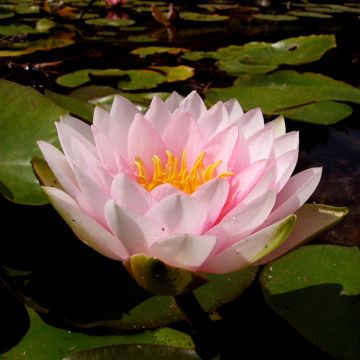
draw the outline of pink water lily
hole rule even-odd
[[[144,254],[157,258],[170,265],[194,271],[221,273],[236,271],[264,258],[271,259],[271,252],[280,246],[280,255],[304,239],[290,235],[294,227],[296,216],[292,214],[308,199],[318,184],[321,176],[321,168],[311,168],[292,176],[298,157],[298,132],[286,133],[284,120],[281,116],[265,125],[260,108],[244,113],[237,100],[219,102],[208,109],[198,94],[193,92],[184,98],[175,92],[164,102],[156,95],[145,115],[133,104],[119,95],[115,97],[110,113],[98,106],[95,110],[92,126],[70,116],[64,116],[56,125],[63,153],[49,143],[39,141],[39,147],[62,188],[43,187],[50,201],[80,239],[107,257],[123,261],[135,254]]]

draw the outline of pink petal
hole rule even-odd
[[[132,123],[135,116],[139,111],[134,104],[125,98],[121,96],[115,96],[111,109],[110,115],[109,128],[107,135],[110,141],[115,145],[121,156],[125,159],[127,159],[128,142],[128,135],[129,129]]]
[[[73,199],[59,189],[48,187],[43,188],[49,198],[51,203],[78,237],[86,244],[92,247],[100,253],[110,258],[117,260],[125,260],[129,255],[128,253],[121,243],[109,232],[80,209]]]
[[[215,135],[230,125],[230,122],[226,107],[224,105],[220,100],[207,111],[203,113],[197,122],[202,134],[203,138],[207,140],[211,139]]]
[[[61,151],[60,151],[51,144],[43,141],[38,141],[38,145],[46,161],[50,168],[53,172],[56,178],[64,189],[71,197],[75,197],[79,190],[76,179],[70,166],[69,165],[67,160]]]
[[[179,112],[188,112],[195,120],[199,119],[201,115],[207,111],[206,107],[203,101],[196,91],[193,91],[186,97],[180,102],[178,109],[173,113],[175,114]]]
[[[264,169],[264,170],[261,176],[256,183],[248,193],[241,201],[242,204],[247,204],[258,198],[267,192],[274,187],[277,174],[277,168],[276,164],[273,164]]]
[[[275,189],[276,193],[279,193],[286,184],[288,181],[295,168],[298,158],[298,150],[296,149],[283,154],[277,159],[276,163],[277,171],[277,175],[275,183]]]
[[[182,192],[176,188],[174,186],[167,183],[160,185],[155,188],[151,191],[151,195],[156,202],[159,202],[166,197],[167,197],[174,194],[182,194]]]
[[[234,154],[234,149],[237,144],[239,133],[238,126],[234,125],[227,128],[213,137],[209,142],[205,145],[204,150],[206,154],[206,158],[211,159],[212,164],[220,160],[223,162],[217,167],[217,173],[219,174],[223,172],[231,171],[230,166],[232,159],[238,154]]]
[[[241,129],[246,139],[248,138],[260,130],[264,128],[264,120],[263,115],[260,109],[256,108],[249,111],[244,114],[238,121],[240,129]]]
[[[201,204],[194,199],[187,195],[180,195],[176,194],[165,198],[151,209],[149,211],[146,216],[161,225],[168,233],[175,234],[188,233],[198,235],[202,233],[207,217],[207,211],[205,205]]]
[[[248,138],[249,162],[252,163],[256,161],[264,159],[269,159],[273,145],[274,140],[273,136],[273,132],[271,128],[266,128],[261,130],[260,130]]]
[[[161,136],[171,121],[172,120],[172,116],[167,107],[159,96],[154,96],[150,106],[148,110],[145,115],[145,118],[151,123],[154,128],[159,134]]]
[[[220,251],[225,248],[254,232],[259,226],[261,226],[268,217],[275,203],[276,197],[275,193],[272,191],[269,192],[258,198],[246,205],[242,205],[240,204],[236,206],[225,216],[221,222],[209,230],[206,234],[217,236],[220,241]]]
[[[149,254],[160,259],[166,263],[173,266],[190,270],[195,271],[201,266],[211,253],[216,243],[216,238],[212,236],[199,236],[187,234],[182,234],[171,237],[159,242],[155,242],[149,249]]]
[[[151,157],[153,155],[157,155],[161,159],[163,163],[166,163],[166,155],[165,153],[166,147],[159,135],[149,122],[146,120],[142,114],[137,114],[129,130],[128,141],[128,162],[135,162],[136,157],[140,157],[144,162],[148,170],[152,175],[153,163]]]
[[[274,137],[275,139],[285,134],[286,132],[286,130],[284,118],[283,116],[278,116],[277,118],[265,124],[265,128],[272,128],[273,130]]]
[[[229,194],[229,185],[228,180],[219,178],[215,178],[199,187],[192,195],[192,198],[196,199],[200,203],[204,205],[207,210],[208,224],[214,224],[220,214]]]
[[[276,158],[287,152],[294,150],[297,150],[299,147],[299,133],[298,131],[294,131],[285,134],[275,139],[273,149],[275,157]]]
[[[240,119],[241,116],[243,116],[243,110],[239,103],[236,99],[230,99],[224,103],[226,109],[231,123],[236,121]]]
[[[179,94],[175,91],[173,92],[172,92],[170,96],[165,100],[165,104],[170,112],[173,113],[179,106],[184,97]]]
[[[92,134],[90,125],[85,123],[85,122],[68,115],[63,115],[65,116],[61,116],[60,121],[65,124],[69,126],[74,130],[80,134],[85,138],[91,143],[95,145],[93,136]]]
[[[111,187],[111,196],[115,201],[117,205],[124,209],[127,209],[139,214],[144,215],[149,209],[152,203],[152,197],[150,193],[141,185],[135,182],[127,176],[123,174],[119,174],[114,180]]]
[[[310,168],[299,173],[290,178],[290,179],[280,193],[278,194],[274,210],[267,220],[267,224],[271,224],[283,218],[289,214],[293,213],[302,206],[315,190],[321,178],[322,168]]]
[[[109,134],[110,118],[110,113],[109,113],[103,109],[97,106],[94,111],[93,120],[93,125],[101,132],[105,134]]]
[[[55,123],[57,130],[59,139],[64,153],[67,158],[70,162],[70,167],[73,161],[72,147],[71,144],[73,138],[77,139],[81,143],[87,148],[90,153],[96,156],[96,149],[93,144],[82,135],[76,131],[70,126],[62,122]]]
[[[283,243],[288,237],[294,226],[296,217],[293,215],[290,216],[277,223],[267,227],[237,242],[215,255],[210,257],[199,270],[200,272],[218,273],[218,274],[238,271],[250,265],[265,256]]]
[[[110,199],[105,206],[105,214],[106,220],[113,233],[114,233],[119,240],[125,247],[131,255],[141,253],[148,254],[148,248],[153,242],[161,240],[169,236],[168,232],[162,226],[148,218],[130,211],[122,208],[115,204],[114,200]]]
[[[193,165],[194,162],[199,155],[203,147],[203,140],[200,133],[199,129],[196,123],[188,113],[180,113],[174,116],[163,136],[163,140],[166,145],[166,148],[172,152],[181,161],[182,154],[185,149],[187,152],[187,163],[189,167]]]

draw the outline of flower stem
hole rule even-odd
[[[219,352],[219,346],[215,331],[215,323],[210,319],[208,314],[202,308],[192,291],[180,295],[174,296],[175,302],[187,321],[191,326],[193,330],[193,338],[197,352],[203,360],[214,358]]]

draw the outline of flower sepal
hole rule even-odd
[[[206,283],[207,279],[198,274],[185,269],[174,267],[166,264],[157,258],[147,256],[143,254],[135,254],[128,259],[124,264],[129,273],[137,283],[150,293],[156,295],[163,295],[176,296],[193,290]]]

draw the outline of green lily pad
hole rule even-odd
[[[1,9],[0,7],[0,19],[7,19],[12,17],[16,14],[14,12],[6,9]]]
[[[313,11],[305,11],[295,10],[293,11],[289,11],[287,14],[299,17],[307,17],[314,18],[331,19],[333,15],[321,13]]]
[[[115,77],[125,75],[126,71],[119,69],[84,69],[69,73],[61,76],[56,79],[56,83],[59,85],[72,88],[77,87],[86,83],[91,80],[91,76],[104,77]]]
[[[331,114],[331,111],[325,111],[323,118],[319,114],[319,110],[327,105],[326,104],[314,105],[323,101],[340,101],[360,103],[360,90],[348,84],[341,82],[320,74],[312,73],[305,73],[301,74],[292,70],[283,70],[266,75],[262,74],[244,75],[240,77],[234,82],[234,86],[227,88],[214,88],[209,90],[206,94],[207,101],[211,103],[232,98],[237,98],[244,108],[247,110],[260,106],[265,114],[282,114],[287,111],[287,116],[291,118],[293,108],[297,108],[298,113],[294,115],[295,119],[321,124],[329,124],[342,119],[340,118],[350,112],[346,107],[338,107],[335,102],[327,103],[332,109],[336,109],[337,114]],[[302,105],[308,106],[309,114],[305,115],[304,111],[300,110]],[[311,108],[309,104],[314,104]],[[328,118],[324,116],[328,114]]]
[[[71,91],[68,96],[70,96],[83,101],[87,101],[98,98],[101,98],[119,93],[121,92],[117,89],[113,88],[109,86],[91,85],[87,86],[84,86]]]
[[[41,18],[43,19],[39,19],[36,24],[36,30],[39,32],[44,33],[48,32],[53,28],[57,26],[57,24],[53,21],[47,18]]]
[[[295,21],[299,19],[295,16],[283,14],[256,14],[252,16],[256,19],[270,21]]]
[[[224,21],[229,19],[229,16],[225,15],[211,14],[205,14],[194,12],[186,11],[182,11],[184,12],[180,12],[179,17],[184,20],[192,21],[207,22],[213,22]]]
[[[118,84],[118,88],[122,90],[137,90],[148,89],[153,88],[167,80],[166,77],[158,72],[152,70],[142,69],[137,70],[126,70],[126,78],[120,80]]]
[[[63,360],[119,360],[117,359],[126,360],[140,359],[143,360],[166,360],[170,359],[183,360],[200,360],[200,358],[193,349],[188,349],[165,346],[160,346],[145,344],[143,345],[123,345],[103,347],[101,348],[78,352],[64,358]]]
[[[295,121],[305,122],[317,124],[328,125],[334,124],[351,115],[353,111],[349,105],[332,101],[321,101],[319,102],[313,103],[294,108],[287,110],[283,110],[277,113]]]
[[[37,14],[41,11],[40,10],[39,6],[34,5],[30,4],[20,4],[22,5],[17,5],[13,8],[16,13],[20,15],[26,15]]]
[[[240,46],[236,45],[232,45],[210,52],[190,52],[182,56],[185,59],[196,61],[202,58],[208,57],[218,59],[216,65],[222,70],[234,76],[244,73],[265,73],[275,70],[280,64],[296,65],[303,64],[315,61],[321,58],[324,53],[330,49],[336,47],[336,44],[334,35],[311,35],[285,39],[275,43],[253,42]]]
[[[25,360],[58,360],[64,357],[68,359],[78,359],[77,351],[113,345],[126,344],[130,346],[129,344],[149,344],[175,347],[174,350],[179,349],[185,349],[188,351],[194,350],[194,344],[189,336],[179,331],[168,328],[164,328],[153,331],[149,331],[130,335],[116,335],[94,336],[88,335],[51,326],[45,323],[34,310],[29,309],[30,327],[27,333],[20,343],[8,352],[2,355],[1,359],[12,360],[22,359]]]
[[[24,24],[9,24],[7,25],[0,25],[0,35],[8,36],[12,36],[20,34],[33,34],[38,32],[35,29],[28,25]]]
[[[2,110],[0,114],[0,182],[2,185],[0,189],[6,198],[15,202],[23,204],[43,204],[48,202],[33,173],[30,162],[33,155],[40,155],[36,142],[38,140],[45,140],[52,143],[56,142],[57,137],[54,122],[58,120],[60,116],[67,112],[53,102],[30,87],[26,87],[4,80],[0,80],[0,106]]]
[[[119,320],[107,321],[104,325],[123,330],[141,328],[153,328],[165,325],[182,320],[183,316],[176,306],[173,297],[169,296],[152,296],[133,308]],[[195,290],[194,292],[204,310],[210,313],[215,311],[220,306],[233,300],[242,293],[255,278],[257,271],[257,267],[252,266],[244,269],[238,272],[221,275],[209,274],[205,274],[209,282]],[[97,322],[96,325],[101,325],[101,322]]]
[[[45,95],[51,99],[54,103],[67,110],[73,115],[81,118],[89,122],[92,122],[93,115],[94,109],[94,105],[88,103],[80,100],[73,97],[59,94],[46,90]]]
[[[41,39],[33,41],[28,43],[28,47],[18,50],[0,50],[0,57],[14,57],[29,54],[38,51],[45,51],[54,49],[61,48],[74,44],[74,40],[70,38],[60,37],[53,37],[46,39]]]
[[[95,19],[90,19],[85,21],[86,24],[91,25],[102,26],[119,27],[123,27],[130,26],[136,23],[134,22],[136,21],[129,19],[111,19],[101,18],[97,18]]]
[[[171,82],[182,81],[192,77],[194,74],[194,69],[195,68],[184,65],[181,65],[177,66],[150,66],[150,69],[153,69],[165,74],[166,76],[166,82]]]
[[[160,53],[168,53],[174,55],[178,54],[182,52],[188,52],[189,50],[184,48],[168,47],[150,46],[148,47],[142,47],[135,49],[131,51],[132,54],[145,56]]]
[[[359,305],[360,297],[360,250],[355,247],[351,248],[329,245],[314,245],[301,248],[266,266],[261,275],[261,282],[266,300],[269,306],[293,326],[306,338],[336,359],[357,360],[360,356],[360,309]]]

